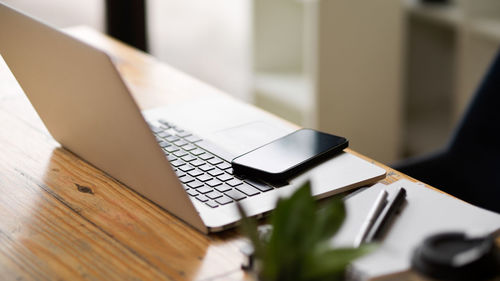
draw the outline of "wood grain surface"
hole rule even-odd
[[[240,269],[242,257],[238,250],[242,240],[235,229],[216,235],[205,235],[184,224],[162,209],[63,148],[50,136],[15,80],[2,61],[0,70],[0,280],[240,280],[249,278]],[[81,27],[67,30],[72,34],[110,53],[141,109],[198,98],[202,95],[226,95],[217,90],[140,52],[87,28]],[[383,182],[388,183],[405,176],[381,164],[374,162],[388,170],[388,176]]]

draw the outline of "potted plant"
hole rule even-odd
[[[310,190],[310,183],[306,182],[303,186],[298,189],[291,197],[279,200],[270,220],[272,228],[270,235],[259,235],[256,220],[247,217],[243,209],[239,206],[242,217],[242,231],[250,241],[253,247],[255,264],[251,272],[260,281],[306,280],[311,281],[334,280],[342,280],[347,266],[351,261],[372,250],[374,245],[363,245],[358,248],[333,248],[329,241],[332,236],[338,231],[345,218],[345,209],[344,202],[338,196],[333,198],[325,204],[318,207],[316,201],[312,198]]]

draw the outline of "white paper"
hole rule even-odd
[[[474,206],[455,198],[428,188],[421,184],[414,183],[407,180],[401,180],[389,185],[377,184],[353,196],[346,200],[347,215],[346,221],[332,241],[337,246],[343,245],[352,246],[355,238],[368,212],[381,189],[387,189],[390,201],[400,187],[404,187],[407,192],[406,202],[399,215],[394,218],[393,223],[389,228],[378,249],[374,252],[353,262],[352,267],[357,274],[354,279],[366,280],[381,279],[385,276],[389,277],[392,274],[408,270],[410,266],[410,260],[413,249],[425,238],[434,233],[449,231],[458,231],[483,235],[494,231],[500,228],[500,215]]]

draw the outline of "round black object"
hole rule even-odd
[[[493,238],[489,236],[481,238],[469,238],[463,233],[452,232],[433,235],[425,239],[415,250],[412,257],[412,269],[424,276],[436,279],[445,280],[486,280],[491,279],[500,274],[499,270],[500,266],[500,250],[495,246]]]

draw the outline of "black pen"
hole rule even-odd
[[[405,200],[406,196],[406,191],[404,188],[400,188],[397,193],[393,200],[388,203],[388,205],[381,214],[373,226],[369,236],[366,240],[367,242],[371,242],[371,241],[380,239],[384,233],[385,233],[390,222],[394,216],[400,209]]]

